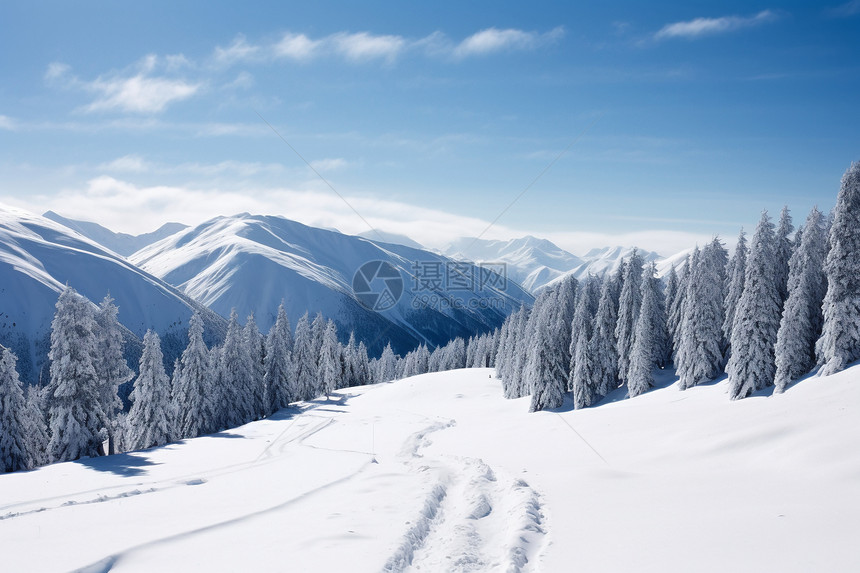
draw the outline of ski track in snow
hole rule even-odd
[[[429,435],[456,425],[455,419],[444,422],[435,422],[407,439],[400,454],[411,471],[433,476],[422,507],[404,535],[402,541],[383,567],[384,572],[435,571],[458,572],[483,571],[503,571],[507,573],[520,573],[526,571],[545,541],[544,517],[539,496],[525,481],[504,475],[499,480],[498,473],[480,459],[456,456],[445,456],[430,460],[420,451],[431,444]]]

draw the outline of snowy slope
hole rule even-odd
[[[274,321],[278,305],[283,298],[293,325],[306,310],[313,316],[317,311],[337,322],[342,336],[354,330],[359,340],[365,340],[372,352],[379,352],[390,338],[396,351],[405,352],[425,340],[433,345],[442,344],[457,336],[466,336],[500,326],[505,316],[524,303],[530,304],[533,298],[512,282],[499,288],[489,287],[480,292],[465,290],[443,290],[442,297],[456,297],[455,304],[438,304],[439,293],[416,287],[413,277],[415,262],[430,263],[444,273],[448,259],[436,254],[395,244],[379,243],[333,231],[309,227],[282,217],[242,214],[229,217],[219,217],[171,236],[134,254],[129,260],[226,317],[234,307],[242,320],[253,311],[260,329],[266,332]],[[371,261],[385,261],[397,269],[403,281],[403,293],[395,306],[378,312],[369,310],[360,304],[352,289],[354,276],[361,266]],[[421,305],[424,296],[430,296],[430,306]],[[492,303],[490,308],[482,308],[487,300]]]
[[[584,264],[584,260],[564,250],[547,240],[528,236],[507,241],[479,239],[465,237],[458,239],[443,249],[444,254],[454,259],[481,262],[502,262],[506,264],[509,278],[521,284],[528,291],[535,292],[554,279]]]
[[[724,381],[681,392],[671,385],[628,401],[613,395],[596,408],[527,414],[528,398],[504,401],[498,381],[485,369],[429,374],[387,384],[340,391],[330,403],[322,399],[283,410],[274,417],[223,433],[141,452],[54,465],[31,472],[0,475],[0,552],[8,571],[135,571],[485,571],[836,572],[860,570],[856,541],[860,528],[860,426],[855,421],[860,402],[860,367],[833,376],[803,380],[778,396],[759,395],[736,402],[728,400]]]
[[[358,233],[358,236],[375,242],[386,243],[405,246],[417,249],[426,249],[421,244],[404,235],[374,229]]]
[[[187,225],[173,222],[166,223],[155,231],[135,236],[123,233],[117,233],[96,223],[76,220],[66,218],[52,211],[47,211],[42,216],[67,227],[92,240],[102,246],[120,255],[127,256],[155,242],[173,234],[187,227]]]
[[[92,301],[99,303],[109,291],[119,306],[119,321],[135,336],[140,338],[151,327],[165,338],[165,350],[167,354],[184,338],[188,320],[194,307],[203,313],[210,340],[222,338],[225,327],[223,319],[163,282],[133,266],[124,259],[64,226],[25,211],[0,205],[0,342],[14,350],[19,358],[19,369],[26,380],[35,380],[48,351],[50,325],[59,293],[67,283]]]

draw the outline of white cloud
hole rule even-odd
[[[224,66],[228,66],[240,61],[244,61],[252,59],[259,56],[261,50],[260,46],[248,44],[243,36],[239,34],[227,48],[216,47],[214,53],[214,59],[217,65]]]
[[[828,15],[835,17],[843,17],[841,18],[851,17],[860,14],[860,0],[852,0],[828,10]]]
[[[344,168],[348,166],[349,162],[341,158],[324,158],[326,159],[315,160],[310,162],[311,167],[317,171],[330,171]]]
[[[514,29],[501,29],[491,28],[480,31],[458,43],[453,42],[444,33],[437,31],[423,38],[412,39],[399,35],[380,35],[367,32],[339,32],[314,39],[304,34],[288,32],[278,42],[268,45],[251,45],[241,36],[227,48],[216,48],[213,58],[216,64],[229,65],[241,61],[266,61],[284,59],[302,62],[326,56],[336,56],[351,62],[364,62],[376,60],[393,61],[406,52],[421,53],[428,56],[452,56],[459,58],[484,55],[505,51],[530,50],[558,40],[564,35],[564,28],[559,27],[542,34]]]
[[[491,28],[480,31],[465,39],[454,49],[453,54],[458,57],[478,56],[503,51],[526,50],[533,49],[539,45],[558,40],[564,35],[564,28],[558,27],[544,34],[538,34],[534,32],[527,32],[516,29],[503,29]]]
[[[191,82],[181,77],[158,76],[152,74],[163,65],[168,68],[176,65],[176,60],[161,60],[158,56],[150,54],[141,59],[132,69],[100,76],[93,81],[84,81],[71,74],[70,67],[66,64],[55,62],[50,64],[45,74],[45,80],[51,83],[60,84],[67,89],[77,89],[96,94],[95,100],[82,108],[85,112],[108,111],[114,110],[148,114],[162,112],[169,104],[190,98],[201,90],[203,84]]]
[[[138,113],[155,113],[163,111],[170,103],[187,99],[199,91],[202,86],[179,79],[172,79],[161,77],[148,77],[142,73],[131,77],[114,77],[106,79],[100,78],[88,84],[89,89],[99,94],[95,101],[84,108],[88,112],[111,110],[117,110]]]
[[[283,57],[301,61],[310,59],[316,54],[322,42],[318,40],[312,40],[303,34],[298,34],[286,33],[280,42],[271,47],[275,57]]]
[[[696,18],[692,20],[672,23],[666,25],[655,34],[654,38],[658,40],[676,38],[684,38],[691,39],[709,35],[713,35],[731,32],[740,29],[758,26],[775,20],[779,17],[775,11],[765,10],[748,17],[730,16],[715,18]]]
[[[2,201],[38,212],[50,209],[69,217],[96,221],[114,230],[136,234],[151,231],[170,219],[194,225],[216,216],[245,212],[279,215],[313,226],[338,229],[343,233],[356,234],[369,230],[367,224],[339,197],[320,184],[318,190],[299,190],[280,188],[244,188],[240,191],[214,188],[194,188],[164,185],[144,186],[106,175],[92,179],[82,188],[65,190],[55,196],[30,196],[26,199],[1,197]],[[476,236],[488,227],[487,220],[384,199],[346,195],[347,200],[373,228],[408,236],[430,248],[442,248],[456,237]],[[669,255],[697,244],[702,245],[711,240],[710,235],[660,230],[627,233],[553,232],[548,233],[533,229],[516,229],[497,223],[482,236],[489,239],[508,239],[529,234],[548,238],[566,250],[580,255],[595,247],[616,246],[635,246]]]
[[[5,115],[0,115],[0,130],[9,130],[11,131],[16,129],[16,125],[15,121],[11,118]]]
[[[111,172],[126,172],[139,173],[149,169],[148,163],[141,157],[137,155],[125,155],[127,156],[120,157],[110,162],[99,165],[98,169]]]

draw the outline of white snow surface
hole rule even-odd
[[[5,571],[508,571],[860,571],[860,472],[858,408],[860,404],[860,366],[830,377],[805,379],[777,397],[762,393],[734,403],[727,399],[725,381],[680,391],[672,384],[625,401],[621,390],[594,408],[527,414],[528,398],[505,401],[491,369],[475,369],[423,375],[387,384],[343,390],[331,399],[297,404],[269,418],[229,431],[145,451],[49,466],[35,471],[0,475],[0,549]]]

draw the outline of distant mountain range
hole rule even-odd
[[[578,257],[562,249],[550,241],[529,236],[507,241],[466,238],[460,238],[449,245],[441,252],[453,258],[478,262],[501,262],[506,264],[508,276],[534,294],[565,276],[571,275],[580,280],[591,274],[596,275],[614,271],[623,259],[631,255],[634,247],[608,247],[591,250],[582,257]],[[657,253],[638,249],[645,262],[656,261],[662,259]]]
[[[337,323],[343,337],[351,331],[368,343],[371,352],[379,352],[389,338],[396,351],[405,352],[420,343],[443,344],[457,336],[468,336],[498,327],[509,313],[533,301],[533,297],[516,283],[486,285],[482,288],[460,288],[448,279],[479,278],[483,269],[467,264],[455,278],[447,276],[448,271],[456,269],[456,261],[435,253],[397,244],[379,242],[304,225],[281,217],[241,214],[229,217],[219,217],[172,235],[141,250],[130,257],[132,263],[162,279],[223,316],[235,308],[242,319],[253,312],[260,328],[266,332],[274,320],[278,305],[282,299],[293,324],[306,311],[313,315],[319,312]],[[355,293],[354,282],[360,267],[378,260],[393,268],[402,280],[402,293],[392,306],[378,311],[369,310]],[[438,281],[431,285],[426,273],[440,273]]]
[[[184,345],[188,318],[194,309],[204,314],[208,344],[221,341],[230,311],[235,307],[242,322],[252,312],[263,333],[272,325],[278,305],[283,299],[293,325],[306,312],[334,319],[343,338],[353,331],[376,355],[389,340],[397,352],[404,353],[422,342],[433,346],[495,328],[515,309],[532,303],[534,294],[569,274],[577,278],[614,271],[633,248],[597,248],[579,258],[547,240],[529,236],[507,241],[459,238],[440,252],[431,252],[405,236],[372,231],[353,236],[301,224],[281,217],[244,214],[216,218],[194,227],[171,222],[153,232],[135,236],[114,232],[98,224],[69,219],[49,211],[42,217],[0,205],[0,344],[13,348],[19,356],[22,373],[30,381],[37,380],[47,355],[51,319],[58,294],[67,283],[97,304],[108,291],[117,300],[133,366],[140,351],[140,340],[147,329],[154,329],[165,340],[165,360],[171,363]],[[391,297],[387,304],[372,311],[369,307],[379,295]],[[656,253],[641,252],[647,261],[660,259]],[[393,281],[400,285],[400,291],[386,289]],[[681,254],[666,261],[681,262]],[[666,263],[661,263],[661,274],[669,269]]]
[[[52,211],[48,211],[43,214],[45,218],[49,219],[73,230],[118,254],[126,257],[143,248],[155,242],[173,234],[188,226],[179,223],[168,222],[155,231],[135,236],[123,233],[117,233],[96,223],[68,219]]]

